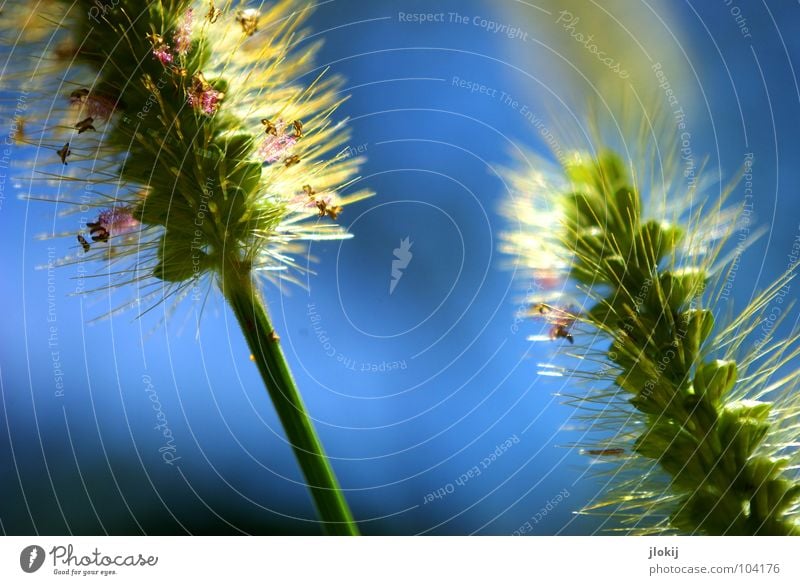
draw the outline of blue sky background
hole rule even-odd
[[[546,146],[516,111],[452,85],[455,76],[519,95],[536,109],[542,101],[521,73],[535,44],[494,34],[478,26],[400,23],[397,12],[451,12],[508,22],[510,1],[411,2],[338,0],[320,6],[310,24],[326,41],[318,62],[347,77],[350,97],[338,113],[351,118],[352,146],[364,150],[363,184],[378,194],[347,209],[341,220],[355,235],[355,240],[313,246],[319,260],[307,291],[295,287],[282,296],[271,286],[266,296],[302,392],[362,530],[369,534],[511,534],[565,489],[571,494],[533,528],[533,534],[589,534],[601,528],[602,519],[574,515],[603,488],[585,457],[564,446],[580,437],[571,430],[576,412],[555,396],[566,380],[537,377],[536,362],[551,360],[555,346],[529,343],[525,336],[540,332],[538,323],[523,323],[516,334],[511,327],[527,278],[502,267],[497,234],[509,227],[497,211],[506,193],[498,168],[512,163],[511,151],[516,145],[546,154]],[[2,337],[0,348],[0,522],[5,534],[317,532],[312,505],[245,343],[225,306],[212,294],[197,337],[192,304],[161,326],[159,310],[139,320],[131,313],[92,323],[110,307],[107,295],[74,296],[77,272],[68,266],[55,272],[53,299],[48,298],[47,248],[65,256],[73,241],[40,242],[35,236],[52,230],[55,209],[49,204],[18,199],[15,171],[4,172],[0,213]],[[744,255],[730,302],[734,310],[785,270],[798,227],[800,98],[793,66],[800,50],[800,7],[791,3],[747,4],[746,14],[753,38],[743,39],[723,2],[670,3],[707,102],[699,99],[690,113],[695,153],[707,153],[727,178],[737,173],[746,152],[754,152],[755,215],[770,232]],[[146,387],[150,380],[175,439],[177,461],[168,466],[159,452],[163,444]],[[425,504],[426,495],[454,483],[512,436],[519,440],[479,474],[440,499]],[[408,236],[414,256],[393,294],[389,294],[392,251]],[[36,151],[18,147],[11,156],[17,168]],[[63,371],[64,396],[56,396],[54,368]],[[6,137],[10,113],[5,101],[0,128]],[[11,47],[1,47],[0,62],[5,62]],[[731,203],[744,201],[739,187]],[[14,95],[0,84],[1,97]]]

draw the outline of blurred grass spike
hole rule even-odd
[[[721,250],[736,226],[723,203],[730,187],[717,202],[702,198],[699,187],[667,207],[657,196],[685,188],[684,177],[667,163],[663,171],[675,184],[664,188],[653,181],[649,186],[652,202],[642,195],[649,177],[662,175],[644,170],[659,165],[648,158],[625,160],[612,151],[599,148],[592,153],[567,156],[560,174],[541,161],[528,171],[510,173],[516,196],[505,204],[504,211],[520,228],[503,235],[503,248],[531,273],[560,271],[560,286],[544,288],[530,302],[533,317],[554,305],[570,286],[585,294],[585,307],[568,312],[585,334],[574,333],[575,345],[569,351],[583,364],[601,362],[601,368],[571,372],[577,378],[591,381],[586,394],[571,396],[598,442],[581,450],[593,456],[632,454],[607,458],[608,494],[582,511],[618,518],[627,530],[637,533],[678,533],[718,535],[800,535],[797,430],[800,423],[799,369],[785,373],[800,352],[797,335],[778,341],[770,335],[753,350],[743,351],[784,285],[792,278],[795,265],[774,285],[751,302],[731,325],[721,328],[715,324],[715,292],[730,272],[719,266]]]
[[[260,294],[260,279],[298,282],[296,255],[305,252],[304,242],[350,237],[335,221],[349,204],[371,194],[354,186],[360,161],[343,151],[349,135],[345,125],[330,120],[341,98],[342,79],[329,74],[308,79],[319,44],[305,42],[304,25],[312,6],[301,0],[280,0],[258,8],[239,9],[233,4],[181,0],[96,2],[48,0],[31,13],[23,2],[6,4],[0,35],[16,39],[15,51],[26,51],[12,64],[7,80],[20,83],[27,100],[26,127],[39,126],[30,142],[52,152],[34,168],[31,180],[58,181],[62,191],[55,200],[64,205],[67,190],[75,225],[66,233],[78,251],[60,264],[100,260],[108,270],[109,285],[137,286],[136,300],[122,307],[141,307],[142,299],[183,299],[206,283],[216,283],[235,313],[306,478],[325,530],[332,534],[356,534],[357,529],[295,385]],[[264,133],[263,120],[275,120],[276,136]],[[32,27],[27,46],[18,30]],[[303,186],[314,185],[314,196],[310,198]]]
[[[524,69],[536,74],[520,78],[526,95],[537,102],[535,108],[558,113],[550,121],[558,127],[552,129],[554,134],[570,133],[581,137],[587,94],[598,99],[597,106],[620,118],[624,118],[628,112],[619,102],[632,96],[640,96],[645,116],[654,115],[659,104],[649,97],[668,92],[671,109],[690,111],[701,97],[686,61],[685,47],[691,44],[686,37],[678,4],[668,2],[650,3],[625,0],[605,0],[601,2],[581,0],[538,0],[534,3],[522,2],[500,3],[499,9],[505,13],[508,21],[516,23],[529,34],[537,50],[522,51],[514,44],[508,44],[515,63],[521,59]],[[547,141],[556,145],[555,137],[548,133]]]

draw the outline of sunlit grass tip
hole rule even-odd
[[[577,417],[587,425],[574,446],[599,466],[602,492],[580,511],[603,516],[603,528],[639,533],[765,534],[780,535],[799,534],[798,430],[800,426],[798,394],[800,336],[795,332],[787,339],[775,339],[776,326],[762,332],[771,307],[781,303],[797,264],[793,262],[779,280],[753,299],[735,319],[728,316],[719,293],[733,276],[738,254],[729,252],[731,238],[750,218],[728,202],[737,180],[721,185],[701,163],[688,172],[672,127],[648,120],[635,130],[625,129],[621,135],[594,132],[586,148],[563,157],[560,167],[532,154],[507,173],[512,192],[502,209],[512,225],[502,237],[501,247],[537,286],[527,300],[530,317],[543,323],[546,335],[532,336],[565,344],[577,365],[570,369],[543,362],[540,374],[565,376],[573,389],[563,394],[567,402],[579,408]]]

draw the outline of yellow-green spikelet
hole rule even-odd
[[[243,12],[232,5],[180,0],[141,3],[131,0],[106,3],[101,10],[94,1],[47,4],[61,23],[47,44],[50,49],[37,81],[37,92],[56,107],[46,114],[40,109],[43,142],[55,151],[68,141],[71,153],[64,167],[54,151],[48,162],[64,180],[83,182],[84,189],[72,200],[98,211],[81,219],[92,222],[101,210],[111,208],[128,211],[142,224],[134,233],[111,234],[107,242],[93,243],[88,256],[79,252],[67,261],[112,257],[120,264],[129,259],[130,281],[154,277],[170,283],[186,283],[235,265],[292,280],[293,253],[302,250],[302,240],[348,237],[344,230],[324,213],[369,195],[365,190],[349,189],[361,161],[341,153],[350,134],[330,117],[341,101],[341,78],[312,71],[317,45],[300,43],[306,33],[300,28],[311,11],[300,0],[282,0],[260,11]],[[261,120],[286,124],[286,133],[303,134],[281,159],[267,162],[260,155],[265,140],[272,140]],[[192,98],[203,86],[219,97],[213,110],[192,104]],[[94,131],[78,134],[74,125],[92,116]],[[186,25],[189,43],[179,52],[176,35]],[[170,61],[157,57],[162,47]]]

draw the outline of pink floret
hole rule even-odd
[[[189,9],[185,15],[174,36],[175,50],[180,55],[185,55],[191,46],[191,37],[194,19],[193,9]]]

